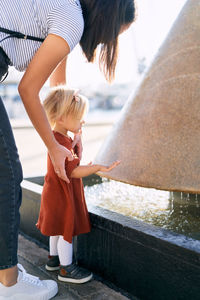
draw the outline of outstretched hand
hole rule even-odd
[[[74,158],[70,150],[67,149],[63,146],[59,144],[57,144],[49,153],[54,169],[54,170],[58,177],[67,182],[68,183],[70,182],[66,174],[65,167],[65,161],[67,157],[69,161],[72,161]]]
[[[110,171],[121,163],[121,160],[120,162],[119,160],[114,162],[108,166],[102,166],[101,164],[99,171],[102,172],[109,172]]]

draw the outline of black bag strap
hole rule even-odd
[[[27,39],[35,41],[43,42],[44,40],[44,39],[28,35],[26,35],[22,33],[10,30],[0,27],[0,32],[3,32],[8,34],[10,35],[6,37],[0,41],[1,42],[6,39],[9,38],[13,37],[26,40]]]

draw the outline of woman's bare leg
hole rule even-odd
[[[14,267],[2,270],[0,270],[0,282],[4,285],[8,287],[13,285],[17,283],[18,271],[18,270],[17,266],[14,266]]]

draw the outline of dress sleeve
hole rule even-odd
[[[76,155],[73,161],[69,161],[67,158],[65,162],[65,167],[66,173],[69,179],[70,176],[71,178],[71,174],[74,169],[79,165],[80,161],[78,157]]]
[[[69,1],[63,1],[60,5],[54,8],[49,14],[47,22],[48,24],[48,34],[54,34],[59,36],[63,38],[68,44],[70,48],[71,52],[75,46],[80,42],[81,37],[83,33],[84,25],[84,20],[82,14],[82,10],[79,1],[75,1],[69,5]]]

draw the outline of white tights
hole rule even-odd
[[[66,266],[71,264],[72,262],[73,248],[72,243],[70,243],[64,240],[63,237],[64,236],[50,236],[49,242],[50,250],[50,254],[51,256],[55,256],[58,255],[59,257],[60,263],[62,266]]]

